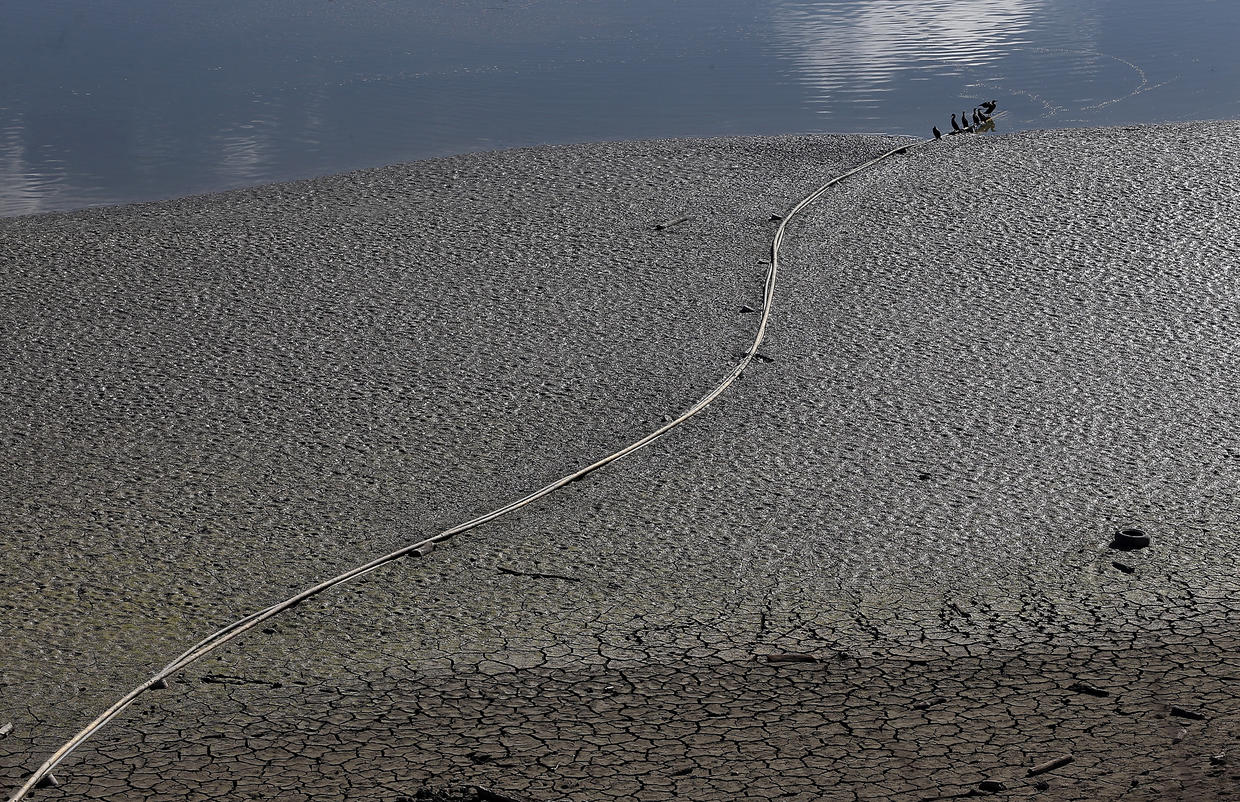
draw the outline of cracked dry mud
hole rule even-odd
[[[1235,497],[1240,471],[1238,424],[1240,123],[957,137],[901,156],[839,186],[791,224],[764,360],[704,414],[660,441],[514,516],[462,536],[419,562],[400,562],[299,607],[148,695],[69,760],[33,799],[784,800],[933,799],[971,794],[1023,799],[1219,799],[1240,795],[1240,572]],[[893,145],[876,137],[788,137],[594,145],[480,154],[179,201],[0,221],[3,272],[0,404],[0,683],[0,781],[12,788],[78,727],[201,635],[316,580],[499,505],[648,431],[714,385],[752,338],[775,215],[831,176]],[[1107,547],[1117,526],[1148,531],[1150,547],[1124,553]]]

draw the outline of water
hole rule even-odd
[[[994,97],[1006,111],[1001,130],[1240,117],[1240,61],[1234,54],[1240,6],[1235,0],[681,0],[217,0],[0,0],[0,216],[174,196],[475,150],[530,144],[637,138],[804,132],[885,132],[927,135],[933,123],[946,130],[949,114]]]

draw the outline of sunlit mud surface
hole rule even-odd
[[[1211,799],[1238,790],[1240,579],[1234,498],[1240,476],[1237,280],[1240,124],[1213,124],[952,138],[905,154],[839,186],[790,225],[765,357],[711,409],[650,447],[510,518],[462,536],[421,561],[398,563],[298,608],[149,695],[67,761],[38,799],[387,799],[468,796],[467,785],[519,800],[928,799],[994,789],[1037,799]],[[893,139],[819,137],[628,143],[460,157],[222,195],[0,222],[3,289],[0,604],[1,698],[0,777],[13,788],[63,739],[201,635],[310,583],[501,504],[640,436],[693,402],[727,372],[753,337],[773,220],[827,178],[892,146]],[[1153,544],[1127,553],[1108,547],[1116,527],[1142,528]]]

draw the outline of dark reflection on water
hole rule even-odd
[[[1240,3],[1204,0],[719,0],[524,0],[126,0],[7,0],[0,8],[0,216],[192,193],[472,150],[549,142],[748,133],[882,131],[921,134],[980,99],[994,97],[1009,111],[1001,125],[1009,129],[1240,117],[1240,61],[1233,56]]]

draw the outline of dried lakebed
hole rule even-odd
[[[1234,496],[1240,471],[1236,424],[1238,123],[958,137],[909,152],[835,188],[790,227],[765,358],[707,412],[651,447],[510,518],[464,536],[420,563],[399,563],[301,607],[143,701],[74,756],[36,798],[408,798],[475,785],[517,799],[920,799],[989,791],[1051,799],[1205,798],[1237,789],[1239,643]],[[162,203],[0,221],[4,319],[3,546],[0,725],[0,778],[14,788],[61,740],[204,632],[331,574],[501,504],[656,427],[723,377],[752,337],[775,215],[827,179],[898,142],[863,136],[594,144],[482,154]],[[1130,553],[1107,548],[1116,527],[1143,528],[1153,543]]]

